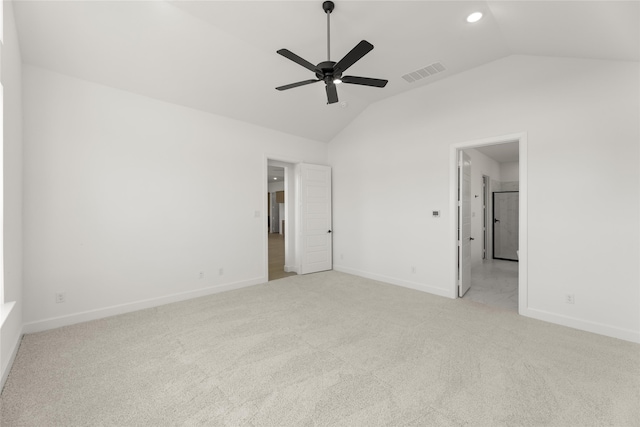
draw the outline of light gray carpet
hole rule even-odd
[[[544,323],[468,301],[446,299],[337,272],[325,273],[290,277],[262,285],[25,336],[1,398],[1,426],[153,426],[178,425],[281,426],[334,425],[357,426],[450,426],[465,425],[640,426],[640,345]]]

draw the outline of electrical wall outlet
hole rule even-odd
[[[574,294],[568,294],[570,293],[566,294],[565,295],[565,303],[570,304],[575,304],[575,298]]]
[[[219,274],[221,277],[224,273],[224,269],[222,268],[220,268],[218,274],[219,272]]]
[[[64,292],[57,292],[59,293],[55,293],[55,302],[58,303],[64,303],[66,300],[66,293]]]

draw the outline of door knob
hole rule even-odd
[[[328,230],[327,233],[332,233],[332,230]]]
[[[500,222],[500,220],[494,218],[494,223],[496,223]]]
[[[473,237],[468,238],[472,241],[475,240]]]

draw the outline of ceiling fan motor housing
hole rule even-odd
[[[324,9],[325,13],[330,13],[334,10],[335,4],[334,6],[334,2],[330,1],[324,1],[322,7],[323,5],[323,11]]]
[[[318,64],[316,68],[316,72],[315,73],[318,79],[325,81],[326,83],[333,82],[334,79],[341,77],[342,73],[338,70],[334,70],[334,65],[337,63],[333,61],[325,61]]]

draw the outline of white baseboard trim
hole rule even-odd
[[[520,315],[580,330],[610,337],[632,342],[636,343],[640,343],[640,331],[629,330],[615,327],[599,323],[557,314],[537,309],[527,308],[519,311]]]
[[[294,266],[289,266],[285,265],[284,267],[284,271],[287,272],[293,272],[297,273],[298,272],[296,267]]]
[[[519,311],[520,315],[555,324],[619,339],[636,343],[640,343],[640,331],[618,328],[603,324],[570,317],[549,312],[542,310],[529,308]],[[421,291],[449,298],[456,298],[450,294],[450,290],[435,287],[376,274],[346,267],[338,265],[334,265],[333,270],[391,284]]]
[[[15,301],[11,301],[13,302],[9,302],[2,304],[0,304],[0,331],[6,319],[8,319],[8,318],[16,303]]]
[[[173,294],[165,296],[97,309],[72,314],[58,317],[50,318],[28,323],[23,326],[23,333],[28,334],[98,319],[104,318],[168,304],[241,288],[252,286],[267,282],[264,277],[251,279],[227,284],[217,285],[206,288],[196,290]]]
[[[6,364],[2,368],[2,372],[0,378],[0,393],[1,393],[7,380],[12,367],[18,352],[24,333],[24,327],[18,335],[18,339],[13,343],[13,347],[9,359]]]
[[[407,281],[399,279],[350,268],[337,265],[333,265],[333,270],[366,278],[394,285],[429,293],[448,298],[452,298],[450,294],[450,290],[427,285],[420,283]]]

